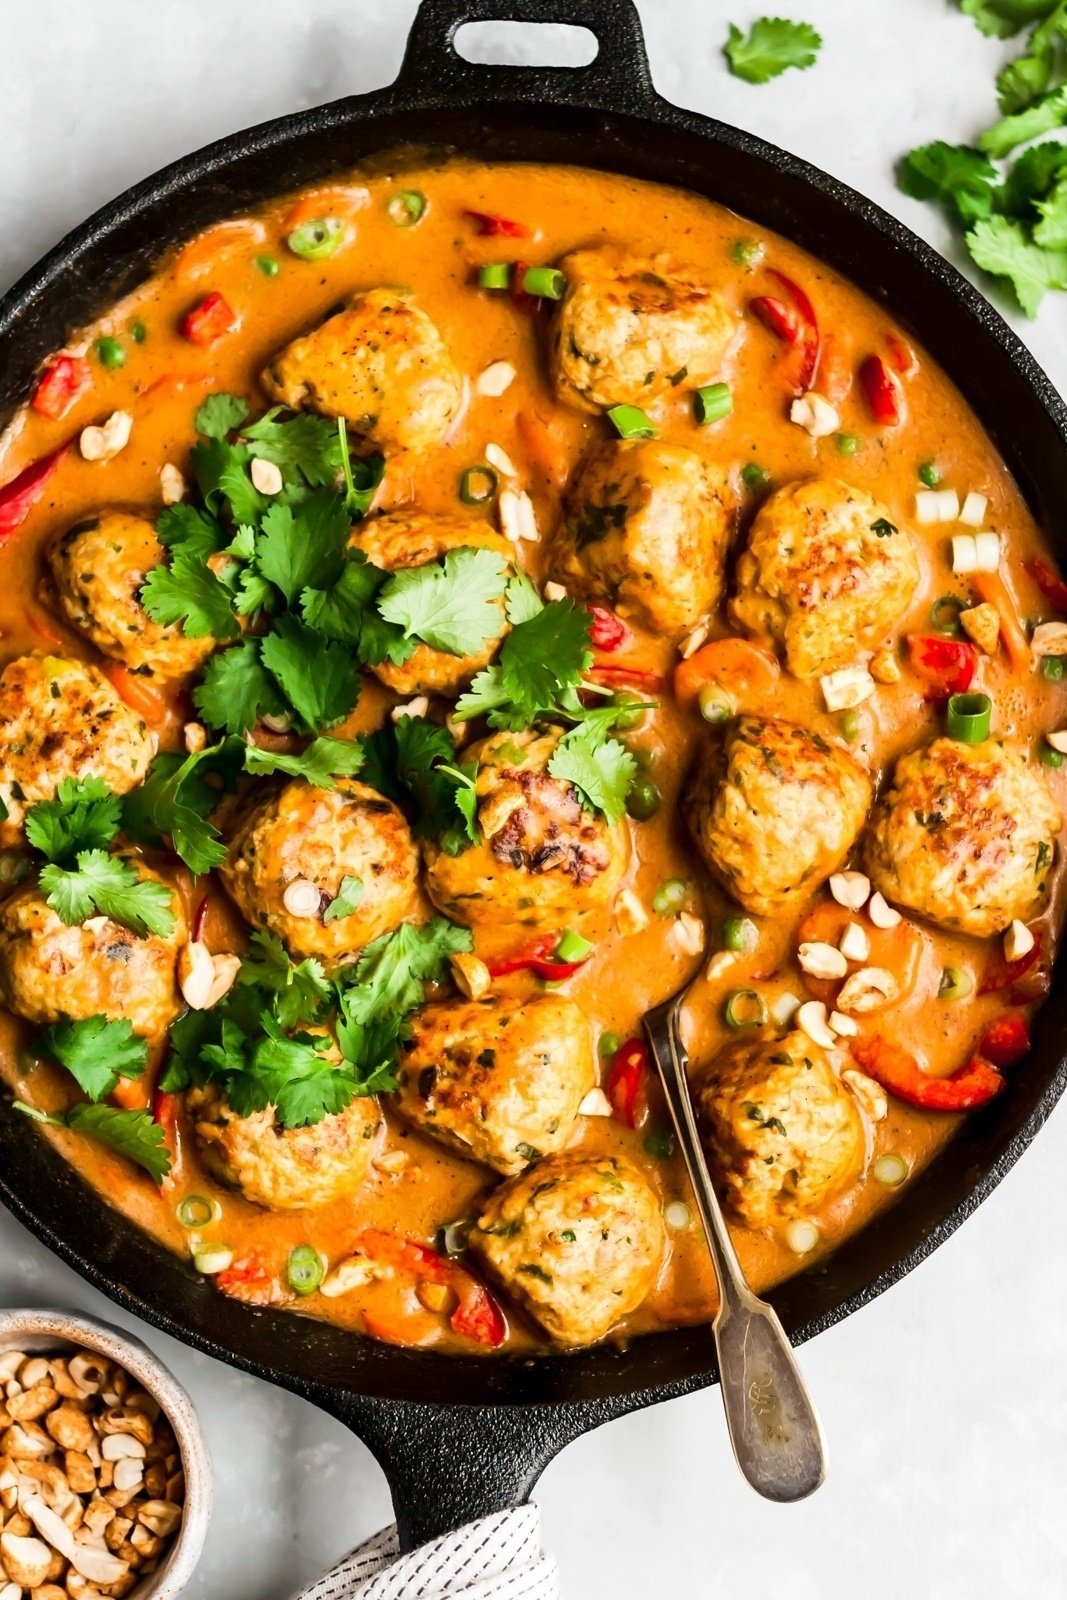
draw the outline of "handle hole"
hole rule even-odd
[[[570,24],[530,23],[500,20],[496,21],[474,21],[463,24],[454,36],[454,48],[464,60],[472,64],[575,68],[587,66],[596,59],[599,47],[596,37],[588,28]]]

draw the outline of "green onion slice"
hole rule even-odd
[[[908,1168],[904,1158],[894,1152],[889,1152],[879,1157],[873,1165],[873,1174],[877,1181],[889,1187],[895,1187],[903,1183],[908,1174]]]
[[[854,742],[861,734],[863,730],[863,719],[857,708],[849,708],[840,714],[839,723],[842,735],[849,743]]]
[[[189,1195],[182,1199],[176,1209],[178,1219],[182,1226],[188,1229],[198,1229],[206,1226],[218,1218],[221,1213],[218,1203],[208,1198],[198,1195]]]
[[[463,503],[469,505],[479,505],[487,503],[493,499],[498,485],[497,473],[491,467],[479,465],[468,469],[463,474],[460,481],[459,496]]]
[[[313,1246],[306,1244],[296,1246],[290,1253],[286,1265],[286,1279],[289,1286],[296,1294],[309,1295],[319,1287],[325,1275],[326,1266],[322,1256]]]
[[[948,701],[946,715],[946,730],[950,738],[968,744],[977,744],[988,738],[990,730],[992,702],[988,695],[978,692],[952,695]]]
[[[437,1242],[440,1252],[450,1257],[462,1255],[467,1250],[469,1234],[474,1224],[474,1218],[464,1218],[442,1226],[438,1231]]]
[[[701,714],[705,721],[716,724],[729,720],[734,715],[734,704],[728,693],[718,685],[708,684],[701,689],[698,699]]]
[[[317,262],[328,259],[336,253],[344,242],[347,230],[343,221],[337,218],[326,217],[311,220],[298,226],[288,235],[287,244],[292,253],[304,260]]]
[[[952,637],[960,637],[961,630],[959,619],[961,614],[967,607],[967,603],[955,595],[944,595],[937,599],[931,607],[930,616],[931,625],[936,632]]]
[[[658,915],[665,916],[681,909],[689,898],[690,886],[684,879],[673,878],[667,880],[659,886],[652,898],[652,908]]]
[[[725,999],[724,1018],[726,1025],[733,1029],[765,1025],[768,1016],[767,1007],[761,996],[754,989],[735,990]]]
[[[1046,656],[1041,659],[1042,674],[1048,681],[1059,681],[1063,679],[1067,668],[1064,657],[1052,656]]]
[[[736,953],[746,953],[754,947],[758,940],[758,928],[749,918],[738,915],[726,917],[722,926],[722,941],[724,949]]]
[[[387,206],[387,214],[396,227],[409,228],[416,226],[421,220],[427,209],[426,196],[419,190],[401,190],[391,197]]]
[[[963,1000],[970,996],[974,989],[974,979],[966,969],[950,966],[943,968],[938,993],[940,998],[951,1001]]]
[[[564,274],[557,269],[543,266],[531,266],[526,269],[523,275],[521,288],[532,297],[560,300],[565,292],[567,281]]]
[[[607,410],[607,416],[620,436],[625,440],[642,439],[654,439],[659,435],[655,425],[641,408],[631,405],[617,405]]]
[[[717,383],[696,389],[693,394],[693,403],[695,419],[699,426],[705,426],[727,417],[733,410],[733,396],[729,385],[725,383]]]
[[[493,290],[506,290],[510,285],[511,263],[489,263],[479,268],[478,275],[478,283],[481,288]]]
[[[760,264],[764,257],[765,251],[763,244],[755,240],[742,238],[734,242],[730,249],[730,259],[736,265],[741,266],[750,271]]]
[[[596,945],[570,929],[563,933],[552,959],[564,963],[571,963],[583,961],[591,955]]]
[[[1043,741],[1040,748],[1039,757],[1041,764],[1051,769],[1059,769],[1063,764],[1065,759],[1063,754],[1047,743]]]

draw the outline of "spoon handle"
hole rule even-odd
[[[815,1408],[789,1342],[774,1310],[748,1288],[709,1173],[694,1116],[687,1075],[688,1058],[678,1031],[679,1000],[656,1009],[645,1018],[646,1035],[657,1066],[688,1172],[719,1283],[720,1307],[713,1326],[727,1424],[737,1463],[749,1484],[765,1498],[785,1502],[803,1499],[821,1485],[826,1471],[824,1440]]]

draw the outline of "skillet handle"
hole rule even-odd
[[[393,88],[402,94],[431,92],[437,102],[444,98],[471,105],[489,101],[524,101],[557,106],[595,106],[636,111],[657,98],[651,78],[641,23],[633,0],[422,0],[410,31],[401,69]],[[534,67],[466,62],[454,48],[455,35],[464,24],[478,21],[503,21],[572,24],[588,28],[596,37],[598,48],[594,61],[582,67]]]

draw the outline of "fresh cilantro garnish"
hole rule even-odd
[[[302,503],[296,514],[290,506],[274,504],[266,511],[254,547],[254,557],[259,577],[278,588],[287,603],[295,604],[304,589],[329,587],[340,577],[350,534],[350,520],[342,500],[329,490],[317,490]]]
[[[350,875],[343,875],[338,893],[324,912],[322,920],[324,925],[353,914],[357,909],[363,894],[364,885],[361,879]]]
[[[367,759],[364,779],[392,799],[410,799],[415,809],[414,832],[417,838],[433,840],[446,854],[457,855],[469,844],[476,842],[477,834],[474,824],[476,763],[459,764],[454,739],[447,728],[428,719],[406,715],[383,726],[365,741]]]
[[[589,643],[591,615],[569,597],[542,605],[526,578],[510,580],[507,591],[507,615],[512,627],[501,648],[498,663],[477,673],[468,691],[458,701],[455,714],[459,720],[485,714],[492,728],[525,729],[539,716],[555,712],[561,694],[577,687],[593,658]]]
[[[168,566],[157,566],[150,571],[140,592],[141,604],[150,618],[162,627],[180,624],[185,635],[192,638],[213,637],[222,640],[236,638],[241,631],[231,609],[230,597],[225,587],[203,561],[180,550]]]
[[[471,950],[473,941],[469,930],[458,926],[439,916],[422,925],[405,923],[391,933],[383,935],[369,945],[353,968],[344,969],[338,986],[344,1020],[366,1026],[394,1019],[413,1010],[423,1002],[425,982],[444,982],[451,955]]]
[[[131,839],[155,847],[168,838],[175,852],[197,876],[206,873],[223,862],[226,852],[217,830],[208,820],[224,792],[232,792],[248,748],[241,739],[230,738],[183,758],[172,751],[156,756],[142,785],[129,793],[123,800],[123,827]]]
[[[100,1101],[114,1090],[120,1078],[129,1079],[138,1077],[145,1071],[148,1049],[146,1040],[134,1034],[131,1024],[127,1018],[110,1019],[102,1014],[83,1019],[61,1021],[46,1029],[38,1038],[37,1050],[67,1069],[90,1100]]]
[[[242,397],[226,393],[216,393],[207,397],[195,414],[194,425],[198,434],[204,437],[223,439],[242,424],[249,414],[249,407]]]
[[[82,779],[66,779],[60,782],[52,800],[39,802],[27,810],[25,822],[26,835],[31,846],[42,853],[50,863],[63,863],[84,849],[104,849],[115,837],[121,821],[121,802],[98,777],[90,776]]]
[[[402,628],[406,636],[418,638],[433,648],[459,656],[479,653],[500,633],[504,618],[502,602],[508,583],[508,562],[495,550],[463,547],[448,551],[442,560],[399,570],[390,577],[378,595],[378,611],[385,620]]]
[[[242,428],[240,437],[249,444],[251,455],[275,464],[286,475],[297,472],[310,487],[333,486],[342,474],[342,451],[339,431],[336,423],[312,413],[301,413],[282,419],[282,408],[277,407],[266,413],[255,423]]]
[[[567,731],[547,765],[549,773],[558,780],[569,782],[578,790],[583,802],[593,809],[600,811],[611,825],[618,822],[625,813],[626,798],[637,771],[637,761],[620,741],[606,737],[602,727],[594,722],[587,722]]]
[[[989,36],[1000,38],[1011,37],[1025,27],[1046,17],[1057,8],[1057,0],[961,0],[961,8],[965,14],[973,17],[980,29]]]
[[[363,746],[357,741],[336,739],[320,735],[300,754],[294,755],[248,746],[245,751],[245,770],[251,774],[268,775],[281,771],[292,776],[301,777],[320,788],[334,789],[336,776],[350,776],[360,771],[364,760]]]
[[[265,931],[256,931],[251,936],[247,953],[243,959],[237,982],[243,986],[254,986],[269,996],[272,1011],[281,1026],[286,1029],[320,1020],[331,1000],[333,991],[325,976],[321,963],[312,957],[297,964],[291,961],[277,937]]]
[[[762,17],[754,23],[747,36],[735,25],[731,25],[724,49],[732,74],[752,84],[764,84],[791,67],[805,69],[814,63],[822,43],[821,35],[808,23],[779,18]]]
[[[287,710],[286,702],[277,683],[263,664],[260,653],[261,641],[257,638],[246,638],[237,645],[215,654],[208,661],[201,684],[193,691],[193,699],[199,713],[209,725],[235,735],[241,735],[248,731],[261,716],[279,716]]]
[[[93,1139],[140,1165],[160,1184],[170,1171],[171,1161],[162,1127],[144,1110],[121,1109],[105,1104],[79,1104],[61,1116],[46,1114],[17,1100],[15,1107],[38,1121],[65,1128]]]
[[[165,509],[157,519],[156,528],[159,541],[165,548],[203,561],[226,546],[226,532],[216,518],[204,510],[196,507],[186,500]]]
[[[997,169],[984,153],[966,146],[953,146],[941,140],[916,149],[903,158],[898,168],[898,184],[902,191],[913,198],[941,202],[966,227],[992,213],[998,179]]]
[[[175,927],[172,891],[162,883],[141,877],[135,867],[98,849],[79,851],[71,868],[50,864],[41,869],[39,881],[49,906],[69,925],[83,923],[90,915],[99,914],[130,928],[141,937],[151,934],[168,937]]]
[[[260,659],[305,727],[311,731],[336,725],[352,711],[359,697],[360,681],[358,665],[344,645],[326,640],[291,613],[279,618],[260,644]]]
[[[979,146],[993,158],[1003,158],[1020,145],[1067,124],[1067,88],[1061,88],[1052,93],[1042,96],[1024,109],[1002,119],[979,136]]]

